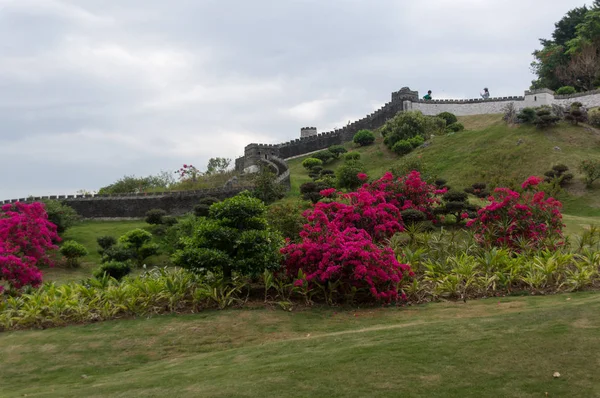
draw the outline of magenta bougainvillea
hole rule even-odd
[[[18,203],[2,205],[0,213],[0,280],[4,281],[12,288],[19,289],[27,285],[38,286],[41,282],[42,276],[37,266],[41,263],[53,265],[49,255],[50,251],[57,249],[56,243],[60,241],[56,226],[49,221],[43,204],[39,203],[26,204],[17,202]]]
[[[474,229],[476,238],[480,244],[486,247],[506,247],[512,249],[521,249],[525,246],[534,249],[553,247],[562,244],[562,231],[563,225],[561,211],[562,204],[557,200],[551,197],[547,197],[543,191],[537,191],[537,186],[543,179],[532,175],[522,185],[524,192],[520,193],[506,188],[496,188],[489,198],[490,204],[479,210],[476,218],[468,221],[467,226]]]

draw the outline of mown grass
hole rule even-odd
[[[77,224],[66,231],[61,238],[64,240],[73,240],[85,246],[89,254],[81,259],[81,266],[78,268],[68,268],[60,267],[42,268],[44,281],[63,283],[71,281],[78,281],[91,276],[93,271],[101,263],[101,257],[98,251],[99,247],[96,240],[100,236],[109,235],[118,239],[120,236],[133,229],[140,228],[147,229],[149,225],[142,220],[118,220],[113,221],[101,220],[87,220]],[[149,259],[149,264],[156,265],[160,265],[165,259],[161,257],[154,257]]]
[[[253,397],[257,396],[316,397],[438,397],[566,397],[600,397],[600,381],[595,370],[600,362],[600,293],[579,293],[543,297],[498,298],[462,303],[439,303],[407,308],[378,308],[355,310],[319,308],[293,313],[267,309],[215,311],[183,316],[167,316],[148,319],[126,320],[40,331],[0,333],[0,383],[3,397],[152,397],[165,396],[188,397]],[[561,378],[553,379],[553,372],[560,372]]]

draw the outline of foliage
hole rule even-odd
[[[536,109],[536,118],[534,124],[540,129],[547,128],[556,125],[560,121],[560,117],[554,114],[551,108],[547,106],[543,106]]]
[[[562,86],[556,90],[556,94],[559,95],[566,95],[575,94],[577,90],[572,86]]]
[[[550,184],[555,188],[559,187],[563,187],[569,183],[570,183],[573,178],[573,174],[568,172],[569,168],[563,164],[557,164],[552,167],[552,169],[544,173],[545,178],[544,181]]]
[[[145,192],[158,189],[166,189],[174,183],[172,175],[168,173],[162,173],[155,176],[140,177],[130,176],[125,176],[118,180],[114,183],[99,189],[98,194],[136,193]]]
[[[578,125],[578,123],[584,123],[588,121],[588,114],[586,110],[580,102],[575,102],[571,104],[571,105],[568,111],[565,115],[564,118],[569,121],[574,125]]]
[[[208,197],[201,198],[198,202],[198,204],[194,206],[193,212],[196,216],[200,217],[204,217],[208,216],[209,212],[209,209],[212,204],[219,202],[219,199],[212,197],[208,196]]]
[[[117,261],[110,261],[102,264],[93,272],[93,276],[98,279],[101,279],[107,276],[116,280],[120,280],[124,277],[131,273],[131,264],[127,261],[123,262]]]
[[[336,157],[334,153],[328,150],[324,150],[315,153],[311,155],[312,158],[317,159],[322,161],[322,165],[326,164],[330,161]]]
[[[56,226],[49,221],[43,204],[36,202],[29,204],[18,202],[10,204],[5,204],[0,209],[0,279],[6,282],[9,288],[20,289],[27,285],[36,286],[41,283],[42,275],[36,265],[40,264],[52,265],[52,261],[49,255],[52,251],[57,249],[56,243],[60,241]],[[0,292],[4,289],[0,285]]]
[[[252,180],[254,187],[252,195],[257,198],[268,204],[272,203],[284,197],[285,195],[285,187],[282,185],[276,182],[276,175],[270,171],[268,167],[261,167],[260,171],[254,175]]]
[[[359,174],[364,173],[366,169],[363,163],[359,161],[346,161],[343,165],[338,168],[336,172],[336,186],[341,189],[354,189],[358,187],[362,184],[362,180],[358,176]]]
[[[441,206],[435,209],[436,214],[452,215],[457,223],[464,219],[473,218],[477,216],[476,210],[477,212],[478,207],[468,202],[468,195],[466,192],[456,191],[447,191],[442,197],[443,202]]]
[[[453,124],[458,122],[458,121],[457,117],[453,114],[449,112],[443,112],[439,114],[438,113],[437,117],[442,119],[446,121],[446,126],[449,126]]]
[[[335,159],[337,159],[342,155],[348,152],[346,148],[344,146],[340,145],[333,145],[328,148],[328,151],[332,153]]]
[[[415,148],[416,148],[424,144],[425,143],[425,139],[421,136],[419,135],[413,137],[408,140],[412,147]]]
[[[361,156],[360,153],[351,151],[345,154],[344,158],[346,162],[349,161],[355,161],[360,160]]]
[[[465,188],[464,191],[469,194],[471,194],[479,198],[486,198],[488,197],[490,193],[488,189],[487,188],[487,184],[485,183],[474,183],[471,187]]]
[[[243,193],[212,205],[208,219],[199,219],[191,235],[180,239],[180,249],[176,251],[172,257],[175,264],[199,274],[218,271],[222,273],[226,280],[230,280],[234,271],[243,275],[258,275],[266,269],[277,269],[279,257],[278,250],[283,240],[279,234],[268,227],[266,216],[266,207],[262,201]]]
[[[215,158],[210,158],[208,162],[207,167],[206,175],[211,175],[218,174],[226,172],[229,167],[231,163],[232,159],[228,158],[217,157]]]
[[[553,248],[562,244],[562,216],[560,210],[563,204],[551,197],[546,197],[543,191],[534,192],[535,188],[543,179],[533,176],[527,179],[522,185],[524,192],[519,193],[506,188],[496,188],[490,200],[490,204],[479,210],[476,218],[469,221],[466,225],[474,230],[477,242],[486,248],[497,247],[507,248],[513,250],[523,250]]]
[[[536,118],[536,112],[534,108],[527,107],[522,109],[521,109],[517,115],[516,118],[519,123],[528,124],[532,124],[535,122]]]
[[[464,130],[464,126],[462,123],[456,122],[452,124],[451,124],[446,127],[446,131],[453,132],[459,132]]]
[[[408,140],[416,136],[420,136],[427,140],[433,132],[434,128],[428,120],[431,118],[425,116],[419,111],[400,112],[393,118],[387,121],[381,129],[381,133],[384,138],[384,144],[393,150],[395,144],[400,141],[404,140]]]
[[[166,211],[165,211],[161,209],[152,209],[147,212],[146,213],[145,221],[149,224],[154,225],[162,224],[163,222],[163,217],[166,216]]]
[[[367,146],[371,144],[375,141],[375,137],[373,133],[369,130],[364,129],[359,131],[354,135],[353,140],[354,143],[359,145],[360,146]]]
[[[80,220],[80,218],[75,209],[62,202],[53,200],[43,200],[42,203],[43,203],[50,222],[57,226],[57,233],[61,234]]]
[[[196,182],[202,174],[196,167],[190,164],[183,164],[183,166],[174,173],[178,175],[180,182]]]
[[[600,160],[587,159],[580,162],[578,169],[579,172],[585,175],[585,182],[587,187],[590,188],[596,180],[600,179]]]
[[[321,191],[331,188],[331,186],[321,181],[316,182],[309,182],[305,183],[300,186],[300,192],[304,200],[312,201],[312,203],[316,203],[322,198]]]
[[[135,257],[134,251],[130,248],[126,248],[122,245],[113,245],[106,249],[102,250],[102,257],[101,262],[103,263],[113,261],[123,262],[131,260]]]
[[[515,106],[513,102],[509,102],[503,109],[503,119],[506,123],[510,124],[514,124],[518,122],[517,115],[517,111]]]
[[[113,246],[117,243],[117,239],[113,236],[107,235],[105,236],[98,236],[96,240],[101,249],[100,248],[101,252]]]
[[[291,202],[284,202],[286,203],[273,204],[268,207],[267,212],[267,219],[269,226],[280,233],[285,239],[290,239],[291,241],[295,241],[299,239],[299,234],[302,229],[305,220],[302,215],[303,211],[306,210],[306,205],[300,202],[293,203]]]
[[[600,128],[600,110],[594,110],[589,113],[588,117],[589,121],[588,119],[589,124],[595,127]]]
[[[413,146],[409,140],[400,140],[395,143],[391,149],[392,149],[392,151],[399,155],[405,155],[413,151]]]
[[[323,161],[319,159],[310,157],[310,158],[305,159],[302,163],[302,165],[305,169],[310,170],[315,167],[317,166],[321,166],[323,165]]]
[[[79,266],[79,258],[87,255],[88,253],[87,249],[81,244],[75,241],[70,240],[63,242],[60,248],[60,251],[63,256],[67,258],[67,266],[74,268]]]
[[[133,255],[133,258],[136,262],[138,266],[142,266],[145,259],[148,257],[158,254],[159,248],[157,244],[151,243],[152,237],[151,233],[142,229],[138,228],[126,233],[119,238],[119,242],[125,250],[130,250]]]

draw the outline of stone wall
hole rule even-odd
[[[449,112],[459,116],[486,114],[493,114],[502,113],[504,108],[510,103],[514,103],[518,109],[525,107],[524,97],[505,97],[503,98],[496,98],[484,100],[482,99],[460,100],[440,100],[428,101],[420,100],[412,103],[412,109],[421,111],[425,115],[436,115],[443,112]]]

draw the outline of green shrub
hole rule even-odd
[[[147,212],[146,213],[145,221],[149,224],[154,225],[162,224],[163,222],[163,217],[166,216],[166,211],[165,211],[161,209],[152,209]]]
[[[359,161],[348,161],[338,168],[336,172],[336,184],[338,188],[343,189],[355,189],[362,185],[362,181],[358,177],[358,173],[365,173],[365,167],[363,163]]]
[[[267,219],[270,226],[281,234],[283,237],[292,241],[299,241],[299,235],[306,221],[302,214],[308,207],[304,204],[299,202],[293,203],[287,202],[285,203],[269,205],[267,212]]]
[[[459,132],[464,130],[464,125],[461,123],[456,122],[447,126],[446,131],[455,132]]]
[[[176,251],[172,257],[174,264],[191,270],[196,273],[203,274],[209,271],[222,273],[226,280],[231,280],[232,273],[236,272],[242,275],[257,276],[265,270],[275,270],[279,268],[280,256],[279,250],[283,244],[283,240],[280,234],[269,227],[266,217],[266,206],[262,201],[243,193],[211,206],[209,218],[205,219],[199,219],[191,236],[182,238],[182,248]]]
[[[323,165],[323,161],[319,159],[313,158],[311,158],[313,157],[305,159],[302,163],[302,165],[305,169],[310,170],[314,167],[317,166],[321,166]]]
[[[107,236],[103,236],[97,237],[97,239],[96,240],[101,249],[100,251],[105,250],[115,245],[117,241],[117,239],[113,236],[105,235]]]
[[[162,246],[164,251],[170,254],[174,253],[178,249],[182,247],[181,242],[182,238],[188,237],[192,235],[195,228],[199,221],[199,218],[190,214],[178,220],[178,223],[168,228],[161,241]]]
[[[547,106],[543,106],[536,109],[536,118],[534,122],[537,128],[542,129],[550,127],[556,124],[560,121],[560,117],[552,113],[552,108]]]
[[[355,134],[353,138],[353,142],[361,146],[366,146],[371,144],[375,141],[375,137],[373,133],[369,130],[364,129],[359,131]]]
[[[355,161],[360,160],[361,156],[360,153],[356,152],[349,152],[345,154],[345,161]]]
[[[61,245],[60,250],[61,254],[67,259],[67,265],[72,268],[77,268],[80,264],[78,259],[85,256],[88,254],[88,250],[81,244],[75,241],[70,240],[65,242]]]
[[[163,224],[168,227],[172,226],[178,223],[178,219],[176,217],[172,216],[165,216],[163,219]]]
[[[305,183],[300,186],[300,192],[304,200],[311,201],[313,203],[317,203],[322,197],[319,192],[325,189],[331,188],[331,185],[321,181],[317,182],[309,182]]]
[[[334,154],[328,150],[324,150],[318,152],[311,155],[312,158],[318,159],[322,161],[322,164],[325,164],[335,158]]]
[[[517,115],[517,120],[519,123],[528,124],[532,124],[535,122],[536,118],[536,110],[533,108],[527,107],[522,109],[521,109]]]
[[[564,116],[565,120],[570,121],[574,125],[578,125],[579,123],[583,123],[588,122],[588,114],[581,102],[575,102],[571,104],[569,109],[565,112]]]
[[[114,245],[104,250],[103,249],[101,262],[119,261],[120,262],[131,260],[135,257],[135,253],[130,249],[124,247],[120,245]]]
[[[338,159],[341,155],[346,153],[348,152],[346,148],[344,146],[340,145],[333,145],[328,148],[328,151],[332,153],[335,159]]]
[[[130,262],[111,261],[102,264],[93,272],[93,276],[98,279],[102,278],[106,274],[111,277],[120,280],[131,272],[131,267],[129,263]]]
[[[588,159],[589,160],[584,160],[579,164],[578,169],[581,173],[585,175],[585,182],[587,187],[590,188],[594,182],[600,178],[600,160],[596,160]]]
[[[439,114],[438,113],[437,117],[442,119],[445,120],[446,124],[446,126],[449,126],[455,123],[457,123],[458,120],[456,116],[453,114],[449,112],[443,112]]]
[[[572,86],[562,86],[564,87],[560,87],[556,92],[557,95],[569,95],[574,94],[576,93],[576,89]]]
[[[122,244],[123,248],[131,251],[138,266],[142,266],[145,259],[148,257],[158,254],[159,250],[159,245],[151,243],[152,238],[152,234],[145,230],[137,228],[128,232],[119,238],[119,243]]]
[[[193,209],[193,213],[198,217],[204,217],[208,216],[210,206],[215,203],[219,202],[219,199],[212,197],[208,196],[210,197],[205,197],[199,200],[197,205],[195,205]]]
[[[599,127],[600,129],[600,110],[593,110],[595,111],[591,111],[588,116],[588,120],[589,124],[595,127]]]
[[[57,226],[57,233],[62,233],[75,224],[80,220],[80,217],[73,208],[59,201],[53,200],[45,200],[41,202],[44,204],[48,216],[48,220]]]
[[[410,138],[409,140],[408,140],[413,148],[416,148],[424,144],[425,140],[421,135]]]
[[[397,142],[396,142],[392,148],[392,151],[399,155],[405,155],[409,153],[413,150],[413,146],[409,140],[401,140]]]
[[[285,187],[275,181],[276,175],[267,168],[265,167],[260,170],[260,172],[255,174],[252,179],[254,187],[251,195],[261,200],[267,204],[269,204],[281,199],[285,196]]]
[[[402,112],[398,114],[393,118],[387,121],[382,128],[381,132],[384,137],[384,144],[393,151],[396,143],[403,140],[409,140],[414,137],[421,136],[425,140],[429,138],[432,134],[438,134],[443,133],[445,126],[445,120],[435,117],[424,116],[420,111],[410,111],[408,112]]]
[[[426,215],[422,212],[418,210],[414,209],[408,209],[401,211],[401,213],[402,221],[406,224],[414,224],[422,222],[426,220]]]

